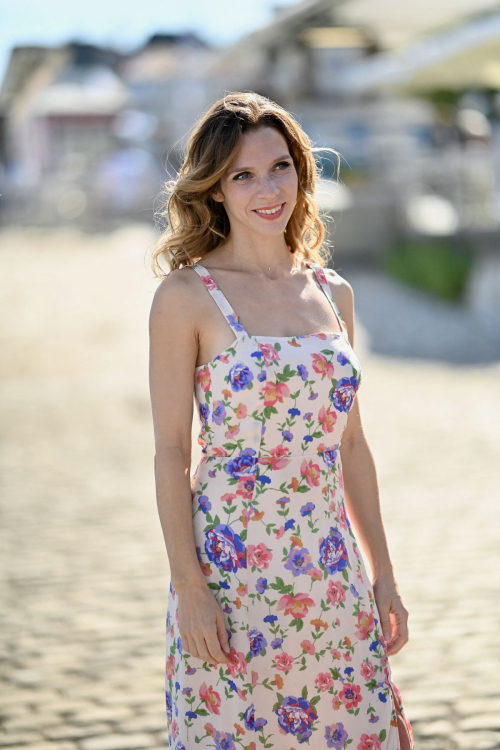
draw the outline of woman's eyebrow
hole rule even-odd
[[[230,170],[229,174],[233,174],[234,172],[245,171],[251,170],[251,167],[240,167],[238,168],[234,168]],[[288,152],[287,154],[281,156],[272,161],[273,164],[283,159],[287,158],[291,158],[291,156]]]

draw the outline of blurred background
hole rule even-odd
[[[164,700],[164,638],[169,572],[156,506],[153,470],[154,446],[148,384],[148,315],[157,283],[148,262],[162,224],[162,185],[179,167],[182,147],[195,121],[226,91],[257,91],[291,110],[316,146],[331,146],[341,153],[340,171],[329,153],[317,154],[323,170],[317,196],[327,224],[335,269],[354,286],[356,310],[355,347],[363,365],[362,411],[365,428],[376,461],[383,517],[398,584],[409,613],[410,641],[390,661],[420,750],[488,750],[500,747],[500,689],[498,684],[500,600],[499,428],[500,418],[500,4],[486,0],[423,0],[407,3],[385,0],[212,2],[111,4],[19,1],[0,4],[0,298],[2,320],[0,374],[1,598],[0,747],[36,750],[135,750],[168,746]],[[197,415],[193,418],[193,467],[198,463]]]

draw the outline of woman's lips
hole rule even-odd
[[[280,210],[274,213],[270,214],[265,214],[258,212],[260,211],[254,210],[254,211],[259,217],[268,220],[272,220],[281,217],[284,211],[285,201],[281,206]]]

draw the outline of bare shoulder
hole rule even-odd
[[[175,313],[180,313],[184,315],[189,315],[193,305],[193,291],[197,288],[193,286],[194,271],[186,267],[171,271],[160,283],[154,293],[151,310],[151,313],[163,314],[161,312]]]
[[[186,336],[198,342],[200,322],[205,314],[203,307],[206,303],[205,295],[200,294],[200,287],[201,279],[196,278],[197,272],[189,267],[185,266],[171,271],[160,283],[155,291],[152,302],[150,314],[150,330],[156,329],[175,329],[180,336]]]
[[[331,287],[336,302],[340,309],[344,309],[348,311],[354,306],[354,292],[350,283],[334,269],[330,268],[325,268],[325,275]]]

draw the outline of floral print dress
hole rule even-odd
[[[170,586],[166,625],[166,708],[170,746],[175,750],[207,749],[224,750],[297,750],[298,746],[358,750],[401,750],[395,706],[399,706],[414,750],[412,729],[399,690],[392,678],[377,606],[356,537],[346,511],[340,447],[342,435],[361,380],[361,365],[349,342],[347,328],[334,301],[322,265],[309,262],[339,321],[341,332],[324,332],[286,337],[249,335],[208,270],[198,263],[193,265],[235,334],[235,341],[209,363],[196,368],[194,393],[199,412],[202,456],[191,478],[193,525],[198,557],[208,586],[224,610],[230,642],[230,664],[214,667],[184,652],[179,634],[176,591]]]

